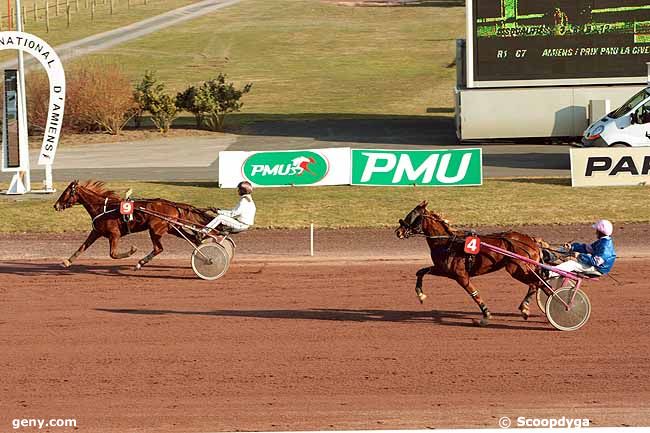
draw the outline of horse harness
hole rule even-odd
[[[124,223],[126,227],[127,235],[132,233],[130,224],[134,219],[133,215],[136,209],[135,206],[135,200],[128,197],[128,194],[125,200],[119,200],[118,208],[109,209],[111,199],[112,200],[116,200],[109,197],[104,197],[102,212],[94,217],[91,222],[93,230],[98,231],[95,226],[95,222],[101,218],[116,211],[120,211],[121,219]],[[182,209],[185,209],[185,207],[163,199],[166,202],[176,208],[180,215]],[[130,212],[122,212],[122,206],[125,202],[130,204]],[[214,211],[217,210],[212,208],[204,209],[200,209],[196,208],[196,210],[207,216],[207,211]],[[71,192],[71,196],[74,196],[77,192],[78,184],[73,184]],[[159,199],[136,199],[140,202],[152,202]],[[88,192],[94,193],[92,190]]]
[[[105,197],[102,212],[94,217],[91,222],[93,230],[98,231],[95,226],[95,222],[99,219],[107,215],[120,210],[122,201],[118,207],[119,208],[112,209],[108,209],[109,203],[109,197]],[[124,223],[126,227],[127,234],[131,234],[131,227],[129,224],[129,222],[133,221],[133,212],[124,214],[121,211],[121,219]],[[127,200],[128,202],[133,203],[133,200]],[[133,206],[133,204],[130,205]]]
[[[455,246],[463,245],[467,237],[477,237],[478,233],[474,230],[463,231],[462,235],[458,233],[453,233],[450,235],[439,235],[433,236],[415,232],[409,234],[412,236],[420,236],[429,239],[448,239],[449,241],[443,246],[438,247],[432,250],[432,253],[438,252],[447,254],[446,263],[445,262],[447,269],[450,269],[452,260],[459,255],[459,248],[452,248]],[[469,274],[473,270],[476,260],[477,254],[472,254],[466,253],[463,248],[462,253],[465,260],[465,269]],[[495,236],[498,238],[514,247],[515,242],[524,246],[528,246],[523,242],[516,239],[510,239],[504,236]],[[526,255],[530,256],[527,250]]]
[[[109,199],[110,198],[106,197],[104,202],[103,209],[102,213],[99,214],[93,218],[91,223],[93,228],[93,230],[97,231],[95,227],[95,221],[107,214],[117,211],[119,209],[115,209],[107,210],[107,208]]]
[[[446,259],[445,264],[448,270],[450,270],[453,259],[459,255],[459,248],[454,248],[454,246],[459,246],[464,244],[465,240],[468,236],[478,236],[475,230],[469,230],[471,231],[466,231],[461,235],[455,233],[447,236],[442,235],[440,236],[432,236],[421,233],[414,233],[411,235],[424,237],[428,239],[447,239],[448,241],[445,246],[440,246],[432,250],[432,253],[440,252],[441,253],[446,253]],[[464,256],[465,262],[465,269],[469,274],[473,270],[476,260],[477,254],[468,254],[463,251],[462,255]]]

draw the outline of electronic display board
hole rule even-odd
[[[650,2],[646,0],[467,0],[468,28],[468,87],[489,87],[539,85],[631,83],[645,83],[648,79],[646,62],[650,62]]]

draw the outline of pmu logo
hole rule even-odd
[[[433,151],[353,150],[353,162],[352,183],[358,185],[425,185],[434,186],[457,185],[480,185],[482,181],[482,159],[480,149],[461,149],[457,150]]]
[[[329,164],[326,158],[318,153],[310,151],[286,151],[282,152],[261,152],[251,155],[244,163],[242,167],[243,176],[252,183],[259,185],[273,186],[290,185],[305,185],[317,183],[326,176],[329,170]]]

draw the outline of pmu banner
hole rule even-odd
[[[315,149],[276,151],[258,151],[254,152],[238,151],[225,151],[219,152],[219,182],[221,188],[235,188],[239,182],[246,180],[257,187],[308,186],[339,185],[350,184],[350,148],[337,148],[335,149]]]
[[[576,187],[593,186],[621,186],[644,185],[650,184],[650,147],[626,148],[574,148],[570,149],[572,186]]]
[[[61,131],[64,110],[66,85],[64,69],[61,60],[49,44],[36,36],[25,32],[6,31],[0,33],[0,50],[12,49],[27,52],[37,59],[46,70],[49,80],[49,106],[43,141],[38,161],[38,165],[51,165],[54,161]]]
[[[352,185],[381,186],[410,186],[414,185],[429,186],[471,186],[482,185],[482,153],[480,148],[470,148],[466,149],[442,150],[362,150],[358,149],[352,150]]]

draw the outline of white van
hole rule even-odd
[[[635,146],[650,146],[650,86],[635,95],[620,107],[588,127],[583,136],[581,144],[585,147],[608,146],[612,147]]]

